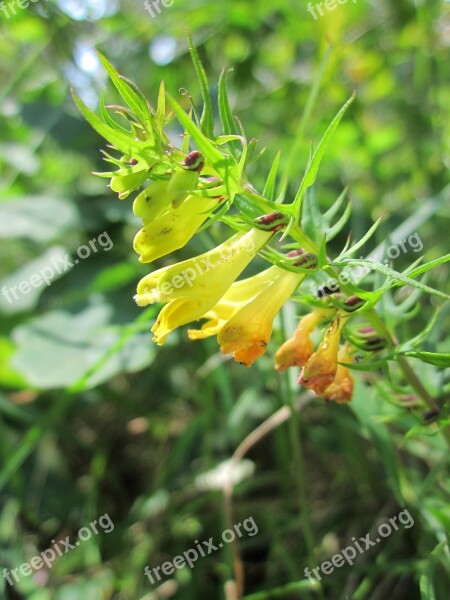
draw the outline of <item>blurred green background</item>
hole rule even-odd
[[[139,264],[131,243],[139,225],[127,201],[119,202],[104,180],[90,174],[105,169],[99,149],[105,144],[80,117],[69,94],[72,86],[94,110],[107,81],[94,50],[98,48],[155,103],[161,79],[171,95],[186,87],[197,102],[201,95],[187,48],[186,30],[191,32],[216,95],[221,68],[232,67],[228,80],[233,112],[238,115],[248,135],[268,150],[248,171],[253,185],[260,191],[276,154],[282,148],[282,170],[290,176],[289,194],[296,192],[308,158],[311,139],[316,144],[340,106],[355,89],[358,96],[332,140],[320,171],[315,193],[326,208],[347,185],[354,205],[349,229],[357,240],[384,211],[389,213],[374,245],[410,219],[410,231],[419,233],[427,261],[448,252],[449,205],[448,162],[450,3],[439,0],[348,0],[329,10],[293,0],[174,1],[152,17],[141,0],[40,0],[23,9],[13,0],[0,9],[0,235],[1,239],[0,288],[11,289],[49,265],[62,265],[67,252],[74,262],[78,248],[106,232],[113,247],[99,247],[46,286],[32,288],[14,298],[0,295],[0,567],[11,570],[107,513],[115,524],[112,533],[103,532],[11,587],[0,577],[0,598],[36,600],[112,599],[116,600],[225,599],[225,584],[234,576],[231,544],[153,585],[144,574],[144,566],[155,567],[194,546],[194,540],[216,539],[230,525],[217,468],[230,458],[241,441],[286,402],[286,382],[273,369],[273,351],[283,338],[277,326],[269,352],[249,370],[220,357],[215,339],[189,343],[184,328],[158,349],[148,333],[158,309],[143,312],[132,301],[136,283],[150,268]],[[325,405],[316,399],[301,406],[297,442],[285,422],[252,446],[240,467],[233,502],[233,523],[253,516],[259,534],[238,540],[245,573],[245,598],[446,600],[450,586],[450,489],[447,448],[435,429],[421,426],[421,412],[398,407],[397,397],[412,390],[389,383],[390,373],[358,374],[354,400],[349,406]],[[322,596],[304,577],[305,566],[312,568],[406,507],[414,518],[414,527],[401,529],[360,557],[355,566],[344,566],[323,579]],[[421,298],[413,320],[400,323],[395,333],[402,342],[420,331],[433,314],[435,299]],[[300,522],[306,508],[293,481],[299,476],[306,487],[317,553],[315,565],[310,562]],[[448,373],[412,360],[423,383],[436,395],[448,389]],[[448,351],[449,310],[444,309],[425,343],[424,349]],[[429,274],[428,284],[448,292],[449,268],[442,266]],[[201,235],[176,255],[185,259],[209,247]],[[300,475],[293,457],[298,440],[303,460]],[[405,254],[395,264],[402,269],[418,257]],[[296,322],[292,305],[284,313],[288,329]],[[118,98],[109,84],[106,96],[111,104]],[[344,233],[332,243],[338,251],[346,240]],[[307,105],[312,87],[317,91],[315,103]]]

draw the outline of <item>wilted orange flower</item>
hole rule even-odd
[[[326,389],[323,395],[324,399],[328,401],[334,401],[340,403],[349,402],[352,398],[354,383],[353,379],[350,374],[350,370],[345,366],[341,364],[338,364],[335,377],[333,381]],[[350,363],[353,362],[353,357],[348,345],[344,345],[339,351],[338,356],[338,361]]]
[[[304,366],[313,353],[313,344],[310,338],[311,334],[321,320],[330,314],[330,310],[318,308],[302,318],[299,322],[293,336],[282,344],[275,355],[275,366],[278,371],[283,371],[292,366],[300,367]]]
[[[340,334],[343,324],[343,319],[341,315],[337,314],[331,323],[325,335],[316,352],[312,355],[303,369],[298,382],[303,385],[311,389],[318,395],[323,394],[328,386],[332,383],[335,377],[337,369],[337,357],[340,338]]]

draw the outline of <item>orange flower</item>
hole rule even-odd
[[[326,389],[333,381],[335,377],[337,369],[337,357],[340,338],[340,334],[343,324],[342,316],[337,314],[331,323],[325,335],[316,352],[312,355],[303,369],[298,382],[311,389],[318,395],[324,393]]]
[[[338,364],[335,378],[331,384],[326,389],[323,395],[326,401],[334,401],[340,403],[349,402],[352,398],[354,383],[353,379],[350,374],[350,370],[345,366],[341,364]],[[347,345],[345,345],[339,350],[338,357],[339,362],[349,361],[349,363],[353,362],[353,357]]]
[[[292,337],[284,342],[275,354],[275,368],[279,371],[283,371],[292,366],[300,367],[304,366],[313,353],[313,344],[309,337],[318,324],[322,319],[330,314],[330,311],[325,309],[316,309],[304,317],[300,320]]]

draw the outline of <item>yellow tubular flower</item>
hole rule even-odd
[[[166,210],[171,208],[171,201],[167,189],[169,184],[169,180],[158,180],[151,184],[136,197],[133,204],[133,213],[142,219],[144,225],[150,222]]]
[[[138,260],[142,263],[148,263],[182,247],[193,237],[199,227],[207,218],[214,208],[218,206],[220,199],[195,196],[188,196],[178,207],[165,212],[146,224],[136,235],[134,241],[134,249],[140,256]]]
[[[273,320],[283,305],[291,296],[304,278],[306,274],[298,274],[278,269],[279,272],[272,283],[265,287],[249,302],[243,305],[224,325],[218,335],[218,340],[222,352],[227,354],[232,352],[235,360],[245,365],[249,366],[265,352],[271,336]]]
[[[197,186],[199,175],[196,171],[184,171],[178,171],[173,174],[169,182],[168,191],[169,195],[170,195],[173,207],[176,208]]]
[[[214,307],[201,317],[205,319],[210,319],[198,330],[188,330],[189,338],[193,340],[203,339],[218,334],[227,321],[247,302],[249,302],[261,291],[262,287],[269,285],[273,282],[277,267],[272,267],[253,276],[233,283],[229,289]]]
[[[323,396],[326,401],[334,401],[340,403],[349,402],[352,398],[354,383],[353,379],[350,374],[350,370],[345,366],[338,364],[336,374],[334,380],[324,391]],[[345,345],[339,350],[338,357],[339,362],[345,362],[349,363],[353,362],[353,357],[347,345]]]
[[[317,394],[322,394],[333,381],[335,377],[337,368],[337,357],[340,338],[340,334],[343,324],[343,319],[338,313],[331,323],[325,335],[316,352],[310,358],[303,369],[298,382],[311,389]]]
[[[189,330],[190,339],[198,339],[217,334],[222,353],[233,353],[235,360],[249,366],[260,356],[264,353],[271,336],[273,320],[286,300],[291,296],[305,275],[288,272],[278,267],[274,266],[259,274],[241,281],[234,283],[220,301],[209,311],[204,316],[210,320],[202,326],[201,330]]]
[[[198,319],[213,307],[225,293],[230,286],[263,246],[269,241],[274,233],[252,228],[250,231],[237,233],[222,244],[210,251],[196,257],[156,271],[146,276],[139,282],[135,299],[139,307],[158,302],[168,303],[160,313],[152,331],[156,342],[161,345],[173,329],[192,321]]]
[[[304,317],[300,320],[292,337],[284,342],[275,355],[275,368],[279,371],[283,371],[290,367],[301,367],[305,365],[313,353],[313,344],[310,338],[311,334],[322,319],[330,315],[331,311],[326,309],[319,308]]]

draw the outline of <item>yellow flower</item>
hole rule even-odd
[[[350,370],[345,366],[341,364],[338,364],[336,374],[333,381],[325,390],[323,394],[324,399],[328,401],[334,401],[340,403],[349,402],[352,398],[354,383],[353,379],[350,374]],[[339,350],[338,357],[339,362],[345,362],[349,363],[353,362],[353,357],[347,345],[345,345]]]
[[[198,319],[214,306],[257,253],[272,237],[273,232],[251,229],[250,231],[237,233],[222,244],[210,251],[191,259],[158,270],[146,276],[139,282],[135,299],[139,307],[158,302],[168,303],[160,313],[152,331],[156,342],[161,345],[173,329],[192,321]]]
[[[340,338],[340,334],[343,324],[343,319],[338,313],[331,323],[325,335],[316,352],[311,356],[303,369],[298,382],[311,389],[317,394],[322,394],[333,381],[336,374],[337,366],[337,356]]]
[[[309,337],[321,320],[329,315],[331,311],[319,308],[304,317],[300,320],[292,337],[284,342],[275,355],[275,368],[279,371],[283,371],[292,366],[300,367],[304,366],[313,353],[313,344]]]
[[[150,222],[166,210],[171,209],[171,200],[167,190],[169,184],[169,180],[158,180],[151,184],[136,197],[133,204],[133,213],[142,219],[144,225]]]
[[[220,202],[220,198],[211,198],[195,196],[188,196],[178,207],[164,212],[146,224],[136,235],[134,241],[134,249],[140,256],[138,260],[142,263],[148,263],[182,247],[191,239],[198,229]]]
[[[259,274],[241,281],[234,283],[220,301],[202,317],[210,319],[200,330],[189,330],[190,339],[197,339],[217,334],[217,338],[223,353],[233,353],[234,359],[239,362],[249,366],[260,356],[264,353],[271,337],[273,320],[283,305],[290,297],[306,275],[293,273],[274,266]]]

